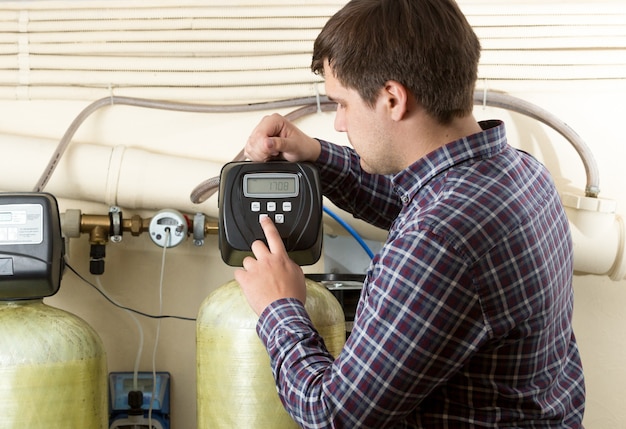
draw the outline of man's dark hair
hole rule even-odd
[[[351,0],[328,21],[315,41],[311,68],[314,73],[324,76],[324,61],[328,60],[334,75],[343,86],[357,90],[366,103],[373,105],[381,89],[387,81],[394,80],[405,86],[429,114],[445,125],[455,117],[464,116],[473,110],[473,98],[480,55],[480,43],[476,35],[454,0]]]

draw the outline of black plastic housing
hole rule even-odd
[[[219,199],[219,247],[223,261],[230,266],[241,266],[244,258],[252,254],[250,245],[256,240],[266,240],[259,222],[259,216],[265,214],[275,219],[276,215],[284,215],[285,223],[275,223],[289,256],[299,265],[311,265],[317,262],[321,256],[323,239],[322,204],[321,186],[317,169],[310,163],[295,163],[283,161],[261,162],[249,162],[245,161],[228,163],[222,168],[220,180]],[[244,190],[244,182],[246,175],[262,174],[284,174],[297,176],[298,188],[297,195],[249,196]],[[276,205],[276,211],[266,211],[268,201]],[[260,204],[260,210],[255,212],[251,210],[251,203]],[[288,203],[290,208],[288,212],[282,211],[283,203]]]
[[[0,193],[0,300],[18,300],[42,298],[54,295],[59,289],[65,266],[64,257],[65,253],[58,204],[54,196],[48,193]]]

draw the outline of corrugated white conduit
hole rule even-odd
[[[240,105],[213,106],[131,98],[114,96],[98,100],[88,106],[77,116],[61,139],[48,164],[33,190],[38,193],[43,190],[80,125],[93,113],[104,106],[119,105],[128,105],[140,107],[188,112],[211,113],[225,113],[258,111],[263,110],[275,110],[288,107],[300,107],[286,116],[290,120],[295,120],[303,116],[323,110],[335,110],[335,103],[331,102],[325,97],[292,99],[267,103]],[[567,124],[543,109],[533,104],[509,95],[481,89],[474,94],[474,104],[501,108],[523,114],[540,121],[553,128],[567,139],[579,155],[584,165],[587,179],[586,196],[597,197],[600,190],[599,185],[599,170],[593,154],[586,144]],[[195,203],[203,203],[215,190],[216,186],[211,178],[204,186],[200,185],[191,193],[191,200]],[[243,148],[235,159],[243,161]]]
[[[194,100],[236,104],[316,95],[314,87],[319,78],[309,72],[310,54],[314,39],[326,21],[346,0],[309,1],[304,5],[294,1],[278,0],[266,4],[265,0],[231,1],[156,0],[152,1],[10,1],[0,2],[0,99],[96,99],[114,94],[155,99]],[[591,80],[626,82],[626,3],[617,1],[584,2],[572,2],[527,0],[486,4],[480,1],[460,0],[460,4],[480,38],[483,48],[478,77],[505,91],[512,83]]]
[[[142,99],[127,97],[112,96],[95,101],[85,108],[72,122],[57,146],[44,171],[34,188],[35,192],[43,190],[72,139],[75,133],[83,122],[93,113],[102,107],[116,105],[127,105],[147,108],[185,112],[208,113],[223,113],[248,112],[266,110],[277,110],[283,108],[295,107],[317,101],[311,98],[299,99],[294,99],[256,104],[216,106]],[[241,159],[243,151],[235,158]],[[193,201],[196,203],[201,201]]]

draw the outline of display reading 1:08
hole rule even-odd
[[[270,191],[277,192],[292,192],[289,181],[275,181],[270,183]]]
[[[279,195],[286,194],[295,195],[297,194],[296,179],[295,177],[274,177],[248,176],[246,182],[247,194],[252,195],[261,195],[274,194]]]

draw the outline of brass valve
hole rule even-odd
[[[82,214],[80,210],[71,209],[61,214],[61,223],[63,234],[66,238],[78,237],[82,234],[89,234],[89,241],[91,245],[90,258],[90,273],[95,274],[103,274],[104,268],[105,246],[109,240],[120,243],[124,232],[128,232],[133,236],[138,236],[144,232],[148,232],[153,218],[143,218],[137,215],[124,219],[121,211],[116,207],[112,207],[107,215]],[[197,214],[192,218],[185,216],[189,231],[193,231],[194,243],[202,246],[204,237],[209,234],[218,234],[218,222],[208,218],[202,214]]]
[[[147,231],[151,222],[151,218],[143,218],[138,215],[134,215],[130,218],[123,219],[121,211],[112,211],[106,215],[83,214],[78,210],[69,210],[61,214],[62,229],[65,237],[78,237],[82,233],[89,234],[89,240],[91,244],[106,244],[110,238],[128,232],[133,236],[138,236]],[[199,225],[204,236],[218,233],[218,221],[204,217],[200,218],[197,216],[192,219],[188,218],[187,220],[190,225],[190,230],[197,230],[197,227],[193,227],[193,223],[197,221],[203,220],[203,225]],[[119,232],[115,230],[115,223],[119,221]]]

